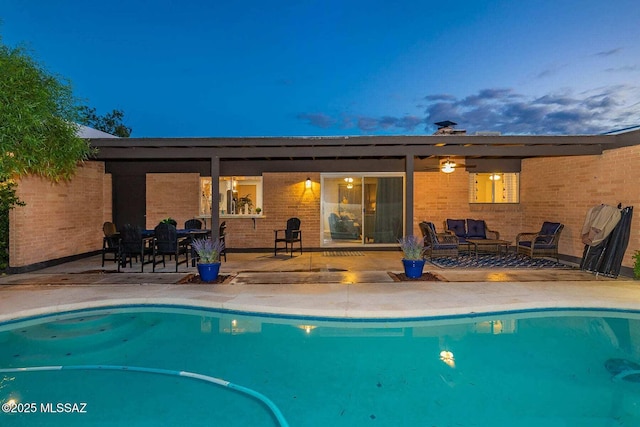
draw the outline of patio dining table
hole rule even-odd
[[[192,242],[194,238],[195,239],[205,239],[211,236],[212,230],[208,229],[177,229],[177,234],[179,239],[184,238],[189,238]],[[147,229],[142,231],[142,235],[143,239],[151,241],[154,236],[154,229]],[[191,257],[192,261],[192,266],[195,266],[196,262],[196,253],[193,247],[191,247],[190,252]]]
[[[179,238],[189,237],[194,238],[205,238],[211,235],[211,229],[177,229],[177,233]],[[142,231],[142,237],[145,238],[154,237],[154,229],[147,229]]]

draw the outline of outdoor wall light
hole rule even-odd
[[[310,189],[312,186],[312,182],[310,178],[311,177],[307,177],[306,181],[305,182],[305,187],[306,189]]]

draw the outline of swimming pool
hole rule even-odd
[[[291,426],[581,426],[640,425],[640,375],[617,379],[608,367],[614,360],[640,362],[640,313],[616,311],[535,311],[466,317],[377,321],[334,321],[326,319],[265,316],[171,306],[131,306],[73,312],[0,324],[0,369],[49,366],[84,367],[88,365],[127,366],[170,372],[185,371],[226,380],[261,394],[274,403]],[[280,423],[264,403],[247,394],[191,378],[139,371],[82,369],[0,373],[0,401],[22,411],[0,413],[0,425],[25,426],[41,425],[56,426],[119,425],[136,426],[178,425],[199,426],[274,426]]]

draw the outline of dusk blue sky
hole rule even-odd
[[[434,122],[451,119],[468,132],[499,131],[505,134],[593,134],[640,124],[640,3],[636,0],[472,1],[281,0],[269,1],[146,1],[0,0],[0,36],[9,47],[24,43],[49,71],[71,80],[75,95],[102,115],[116,108],[125,111],[125,123],[133,129],[132,137],[383,135],[423,135],[435,132]]]

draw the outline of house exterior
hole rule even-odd
[[[231,250],[265,250],[273,247],[274,229],[283,229],[289,216],[301,218],[305,250],[342,247],[375,248],[395,246],[398,235],[419,234],[418,222],[426,220],[441,226],[446,218],[483,218],[491,229],[498,230],[502,238],[514,241],[518,232],[538,230],[544,220],[564,223],[559,251],[564,259],[580,260],[584,247],[579,236],[589,207],[600,204],[635,206],[640,200],[640,130],[616,134],[568,136],[511,136],[451,134],[424,136],[388,136],[279,138],[91,138],[91,144],[98,150],[95,158],[82,164],[73,180],[55,185],[35,176],[20,180],[17,194],[27,205],[11,211],[10,260],[12,271],[32,270],[45,264],[93,253],[102,247],[102,222],[113,221],[119,226],[129,223],[151,228],[169,215],[180,223],[198,216],[215,230],[223,220],[227,227],[226,245]],[[482,175],[516,176],[515,201],[477,203],[470,194]],[[622,269],[633,266],[632,254],[640,248],[640,219],[635,217],[632,224],[630,239]],[[450,159],[467,166],[446,174],[440,171],[441,159]]]

